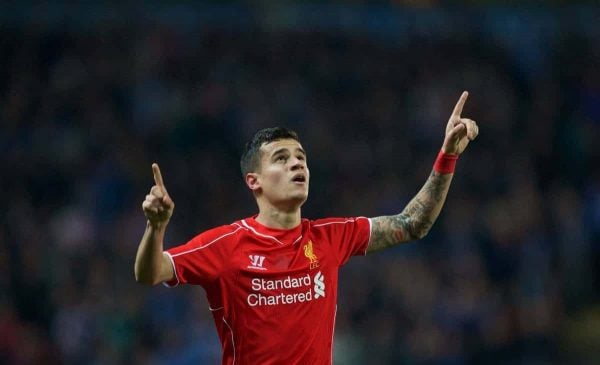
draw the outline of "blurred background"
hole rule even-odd
[[[0,185],[3,200],[0,216],[0,364],[219,364],[220,347],[201,287],[144,287],[134,282],[133,267],[136,249],[146,224],[140,205],[153,182],[150,163],[159,162],[169,191],[177,205],[166,239],[167,248],[184,242],[202,230],[255,214],[255,205],[241,178],[238,161],[244,143],[258,129],[279,124],[298,130],[312,171],[311,194],[302,214],[309,217],[397,214],[426,180],[443,139],[445,123],[462,90],[471,91],[463,114],[479,122],[480,136],[461,157],[446,206],[430,234],[424,240],[351,261],[341,271],[335,345],[335,364],[597,364],[600,357],[600,146],[600,6],[591,3],[554,2],[448,1],[366,1],[146,2],[106,1],[5,1],[0,4]]]

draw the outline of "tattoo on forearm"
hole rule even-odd
[[[395,245],[399,243],[422,238],[426,235],[439,215],[447,194],[453,174],[447,174],[441,175],[434,170],[422,188],[399,215],[377,217],[372,219],[372,233],[368,251],[371,252]]]

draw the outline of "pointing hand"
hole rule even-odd
[[[144,213],[151,225],[158,227],[167,223],[172,215],[175,205],[168,193],[164,184],[158,164],[154,163],[152,165],[155,184],[151,189],[142,204],[142,206]]]
[[[463,92],[456,105],[451,115],[446,128],[446,132],[444,142],[442,148],[442,152],[449,154],[461,154],[465,149],[471,140],[474,140],[478,134],[478,127],[475,121],[470,119],[461,117],[462,110],[468,96],[468,92]]]

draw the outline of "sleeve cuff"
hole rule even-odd
[[[372,222],[371,218],[366,218],[369,224],[369,234],[367,242],[363,255],[367,256],[366,255],[370,245],[371,235],[372,237],[372,231],[373,227],[372,226]]]
[[[166,255],[169,259],[173,268],[174,276],[173,280],[163,282],[162,284],[166,287],[170,288],[175,287],[179,285],[180,281],[178,277],[177,272],[173,258],[171,254],[165,251],[164,250],[163,255]]]

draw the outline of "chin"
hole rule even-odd
[[[297,204],[301,205],[307,200],[308,196],[308,192],[306,192],[306,193],[294,195],[295,196],[290,197],[290,200]]]

